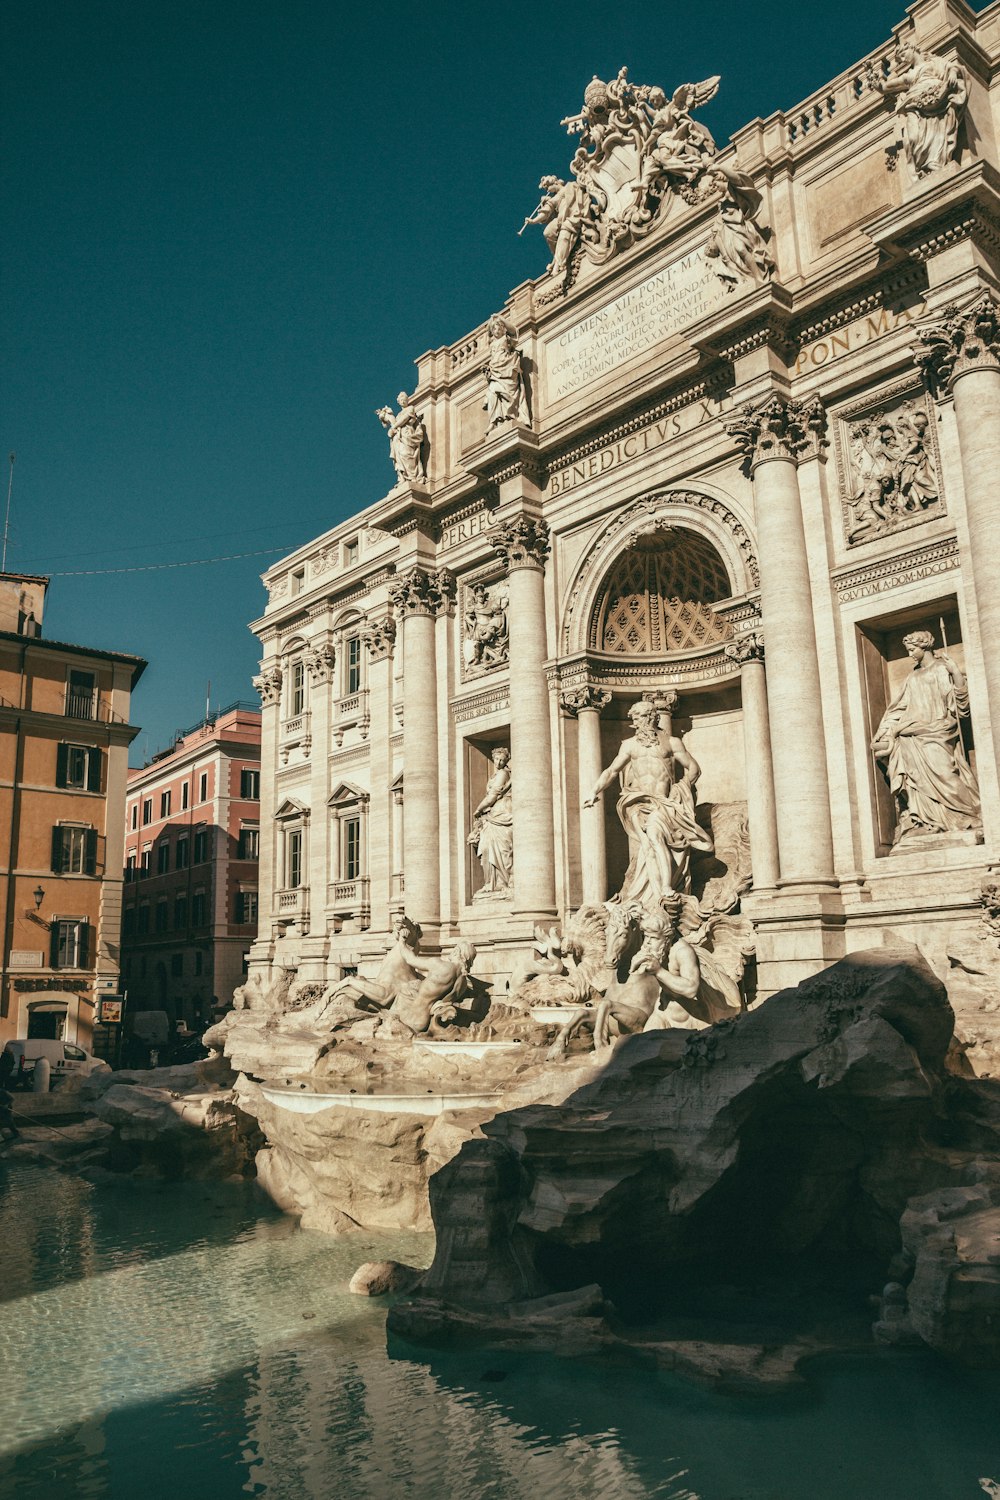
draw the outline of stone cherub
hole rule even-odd
[[[401,391],[396,398],[400,410],[396,414],[387,406],[377,409],[376,414],[389,436],[390,454],[399,482],[422,483],[426,481],[426,468],[425,451],[427,435],[423,420],[417,411],[412,397]]]
[[[963,746],[960,723],[970,712],[965,676],[950,657],[933,649],[933,634],[921,629],[904,636],[903,645],[914,667],[885,711],[871,742],[876,759],[885,762],[889,785],[900,812],[895,839],[896,845],[917,835],[970,832],[981,835],[982,817],[978,785]]]

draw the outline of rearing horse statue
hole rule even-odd
[[[636,903],[607,903],[605,963],[615,974],[595,1009],[582,1005],[562,1028],[547,1055],[550,1061],[565,1058],[569,1043],[585,1023],[592,1023],[595,1053],[610,1047],[612,1022],[617,1034],[640,1032],[655,1025],[693,1027],[705,1025],[677,1001],[695,1001],[701,981],[700,964],[694,948],[677,934],[680,899],[651,912]],[[660,1010],[663,995],[672,997],[665,1010]],[[642,945],[635,951],[635,938],[641,933]]]

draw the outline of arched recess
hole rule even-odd
[[[705,587],[719,598],[739,599],[758,590],[759,576],[754,545],[743,522],[723,496],[700,490],[672,488],[643,495],[610,518],[588,548],[567,593],[561,633],[562,652],[569,654],[592,651],[609,579],[619,559],[633,550],[655,551],[674,538],[676,577],[699,578]],[[728,588],[722,580],[720,566],[728,578]]]
[[[681,528],[661,528],[638,537],[615,559],[603,582],[588,630],[588,649],[618,656],[661,655],[698,649],[731,639],[732,628],[711,606],[732,597],[731,580],[720,553],[704,535]]]

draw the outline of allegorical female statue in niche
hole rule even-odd
[[[922,630],[905,635],[903,642],[914,668],[886,710],[871,743],[876,757],[885,763],[890,789],[900,809],[895,842],[930,833],[982,832],[979,789],[962,742],[960,720],[968,716],[969,702],[965,676],[947,655],[933,651],[933,634]]]
[[[493,772],[488,781],[485,794],[473,813],[474,822],[468,841],[474,848],[482,864],[483,884],[477,895],[505,896],[511,893],[513,862],[513,822],[509,749],[499,745],[492,752]]]

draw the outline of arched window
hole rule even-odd
[[[732,638],[731,625],[718,617],[712,605],[732,596],[732,588],[726,566],[713,544],[696,532],[669,528],[638,539],[618,558],[607,576],[594,617],[590,648],[618,655],[658,655],[695,650]]]

